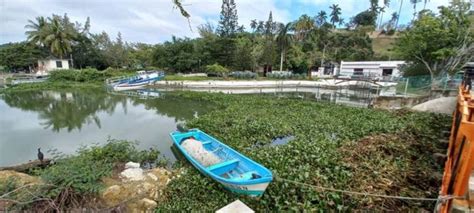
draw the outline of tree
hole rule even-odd
[[[265,41],[263,58],[264,66],[265,66],[264,71],[264,75],[266,75],[266,72],[271,70],[271,67],[273,63],[274,57],[274,50],[275,52],[274,45],[274,36],[276,25],[277,24],[273,21],[272,12],[270,11],[268,19],[265,23]]]
[[[338,4],[334,4],[330,6],[331,11],[332,10],[330,14],[330,20],[334,28],[336,27],[335,23],[339,23],[340,19],[341,11],[341,9]]]
[[[390,4],[390,0],[384,0],[383,3],[383,7],[380,8],[380,15],[381,13],[380,17],[379,28],[382,28],[383,16],[384,12],[385,14],[385,10],[386,6],[388,8]]]
[[[355,27],[362,26],[375,26],[376,22],[376,18],[377,18],[376,14],[369,10],[367,10],[358,14],[352,18],[351,17],[350,25],[355,28]]]
[[[294,23],[295,36],[296,40],[301,41],[305,39],[305,38],[311,30],[313,30],[315,26],[314,23],[315,23],[313,19],[307,15],[305,14],[301,16],[300,16],[298,20]]]
[[[421,2],[421,0],[410,0],[410,3],[414,4],[413,5],[414,12],[413,13],[413,20],[415,20],[417,13],[416,7],[419,2]]]
[[[399,28],[398,27],[399,19],[401,14],[401,10],[403,5],[403,0],[400,0],[400,7],[399,8],[397,20],[395,24],[395,29]]]
[[[12,43],[4,44],[0,46],[0,66],[5,66],[7,70],[15,71],[20,70],[29,70],[34,67],[36,62],[37,64],[38,58],[42,58],[47,56],[48,54],[47,50],[43,47],[38,46],[27,42],[21,42],[19,43]]]
[[[72,51],[72,47],[73,32],[62,24],[60,17],[56,16],[51,17],[53,18],[49,18],[50,24],[47,30],[47,35],[45,39],[45,42],[50,48],[51,53],[61,58],[62,58]]]
[[[28,20],[29,24],[26,25],[25,28],[30,29],[26,31],[27,39],[29,42],[43,46],[47,46],[45,40],[47,32],[46,33],[48,23],[46,18],[42,16],[38,16],[40,17],[36,17],[36,24],[33,20]]]
[[[412,27],[405,31],[397,41],[395,47],[395,51],[403,58],[414,62],[414,64],[421,64],[425,66],[431,77],[432,80],[437,76],[456,73],[464,64],[473,59],[474,45],[474,39],[470,31],[470,22],[468,18],[469,10],[469,4],[459,1],[453,1],[449,7],[440,7],[440,14],[436,15],[429,11],[424,11],[420,14],[419,19],[414,21]]]
[[[316,25],[320,27],[326,23],[327,21],[327,13],[325,11],[321,10],[316,16],[315,21],[316,19]]]
[[[223,0],[222,2],[220,19],[219,24],[217,29],[217,33],[222,37],[226,37],[233,36],[237,31],[239,26],[238,23],[238,19],[236,5],[234,1],[235,0]]]
[[[258,24],[256,19],[252,19],[254,20],[251,20],[250,26],[253,31],[254,33],[256,29],[258,25]]]
[[[286,52],[290,46],[291,44],[292,39],[292,35],[288,33],[291,27],[291,23],[289,23],[280,28],[276,39],[276,41],[281,55],[280,58],[280,71],[282,71],[284,58]]]

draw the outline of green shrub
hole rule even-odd
[[[242,79],[255,79],[259,76],[256,73],[248,71],[235,71],[230,74],[233,78]]]
[[[102,82],[113,75],[109,72],[105,71],[99,71],[95,69],[84,69],[82,70],[57,70],[50,73],[49,77],[49,81],[63,81],[84,82]]]
[[[207,65],[205,68],[206,72],[209,73],[224,75],[228,73],[229,71],[228,69],[216,63],[212,65]]]
[[[107,144],[102,146],[96,145],[80,148],[75,156],[64,156],[63,154],[54,152],[51,153],[55,160],[55,164],[44,169],[36,170],[32,173],[38,175],[43,179],[46,184],[54,185],[54,187],[49,187],[42,193],[44,197],[56,200],[62,200],[66,202],[60,203],[58,205],[64,207],[72,204],[73,199],[77,202],[84,198],[95,195],[103,189],[102,178],[112,175],[113,169],[120,163],[131,161],[142,163],[150,163],[161,166],[165,165],[166,161],[159,157],[160,153],[154,149],[143,151],[137,150],[133,142],[118,140],[108,140]]]

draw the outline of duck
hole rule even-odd
[[[44,155],[41,151],[39,147],[38,149],[38,155],[37,153],[38,158],[41,162],[42,164],[44,157]]]

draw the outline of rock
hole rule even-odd
[[[0,171],[0,183],[5,182],[9,179],[15,179],[15,181],[19,184],[17,185],[34,184],[41,184],[42,182],[40,178],[38,177],[30,176],[30,175],[14,171],[8,170],[4,170],[6,171]]]
[[[413,110],[417,111],[430,112],[447,114],[451,115],[454,111],[456,107],[456,105],[457,97],[442,97],[425,102],[412,107]]]
[[[139,181],[144,179],[145,177],[143,174],[143,169],[139,168],[130,168],[126,169],[120,173],[120,176],[124,179],[128,181]]]
[[[144,198],[139,201],[138,202],[142,208],[142,210],[154,210],[152,209],[156,208],[157,204],[156,202],[147,198]]]
[[[121,195],[122,190],[120,186],[116,185],[113,185],[109,187],[102,193],[102,197],[108,206],[115,206],[121,203],[123,199],[123,197],[125,196]]]
[[[140,168],[140,164],[138,163],[133,162],[129,162],[125,164],[125,169],[134,168]]]
[[[105,205],[109,208],[115,207],[120,204],[124,204],[126,206],[127,212],[145,212],[153,210],[157,205],[160,200],[163,190],[172,177],[173,173],[163,168],[156,168],[144,171],[139,168],[126,168],[120,175],[120,179],[105,178],[103,181],[108,186],[101,195],[101,199]]]
[[[157,177],[153,174],[152,173],[148,173],[147,176],[151,179],[155,181],[159,180],[158,179],[158,177]]]

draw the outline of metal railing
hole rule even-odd
[[[459,91],[456,109],[453,115],[453,121],[445,165],[440,195],[441,196],[451,195],[464,197],[464,199],[455,199],[446,201],[441,203],[436,207],[435,211],[444,212],[452,212],[454,209],[459,210],[468,210],[473,207],[474,200],[473,193],[473,187],[469,188],[469,180],[473,174],[474,164],[474,100],[469,90],[466,89],[464,84],[459,85]]]

